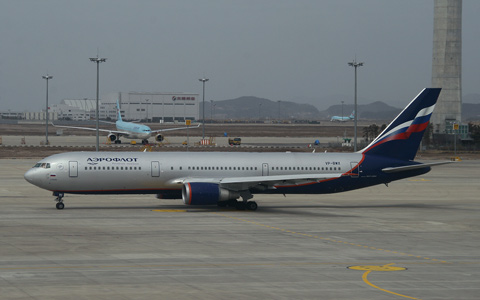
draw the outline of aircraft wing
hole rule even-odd
[[[180,130],[184,130],[188,128],[197,128],[202,124],[198,124],[197,126],[182,127],[174,128],[170,128],[154,130],[150,131],[153,133],[168,131]]]
[[[85,130],[96,131],[96,128],[84,127],[69,126],[61,125],[56,125],[52,123],[50,124],[56,127],[65,128],[76,129]],[[103,129],[99,129],[100,132],[105,132],[117,134],[122,135],[127,135],[130,133],[123,131],[111,130]]]
[[[263,190],[268,189],[275,189],[281,186],[292,186],[305,184],[342,177],[342,173],[333,173],[331,174],[310,174],[288,175],[261,176],[243,177],[212,178],[197,178],[191,177],[174,180],[174,183],[182,184],[192,182],[200,182],[217,183],[223,188],[234,191],[241,191],[258,188]]]

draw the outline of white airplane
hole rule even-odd
[[[331,122],[337,121],[338,122],[344,122],[352,120],[355,118],[355,111],[353,111],[350,116],[344,117],[338,116],[334,116],[331,118]]]
[[[176,152],[75,152],[52,155],[40,161],[23,175],[27,181],[41,188],[52,191],[57,200],[56,209],[64,209],[63,197],[66,193],[81,194],[156,194],[158,198],[169,199],[182,199],[186,205],[204,205],[235,206],[240,209],[257,210],[257,204],[253,201],[247,201],[255,194],[320,194],[342,192],[372,186],[423,174],[429,172],[432,166],[450,162],[421,163],[413,161],[441,89],[423,89],[381,134],[364,149],[355,153],[289,153]]]
[[[152,130],[149,126],[141,124],[130,122],[126,122],[122,120],[119,103],[117,100],[117,120],[115,124],[117,130],[98,129],[102,132],[108,132],[108,137],[113,143],[117,144],[121,143],[120,137],[124,137],[130,139],[141,139],[143,144],[148,144],[148,140],[152,135],[155,136],[155,140],[159,142],[163,141],[164,137],[160,132],[170,131],[177,130],[182,130],[187,129],[187,127],[171,128],[166,129]],[[96,128],[82,127],[68,126],[64,126],[56,125],[52,123],[52,125],[56,127],[77,129],[86,130],[96,131]],[[199,124],[193,128],[199,127],[201,125]]]

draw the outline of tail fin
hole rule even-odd
[[[349,117],[350,119],[354,119],[355,117],[355,111],[353,111]]]
[[[120,109],[119,100],[117,100],[117,121],[122,121],[121,113]]]
[[[412,100],[402,112],[388,125],[384,131],[370,143],[367,147],[360,151],[362,154],[385,156],[402,160],[413,160],[419,147],[424,132],[427,127],[441,89],[439,88],[426,88]]]

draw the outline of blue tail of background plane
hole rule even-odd
[[[424,133],[427,127],[441,89],[439,88],[426,88],[414,99],[408,105],[386,128],[381,134],[377,137],[365,148],[359,152],[368,155],[375,155],[404,160],[413,160],[418,149]]]
[[[122,121],[121,113],[120,109],[119,102],[117,99],[117,121],[123,122]]]

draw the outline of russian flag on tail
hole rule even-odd
[[[408,106],[390,123],[382,133],[377,137],[364,149],[359,152],[368,155],[375,155],[384,156],[396,159],[405,160],[413,160],[419,147],[424,132],[428,125],[441,89],[439,88],[426,88],[410,102]]]

